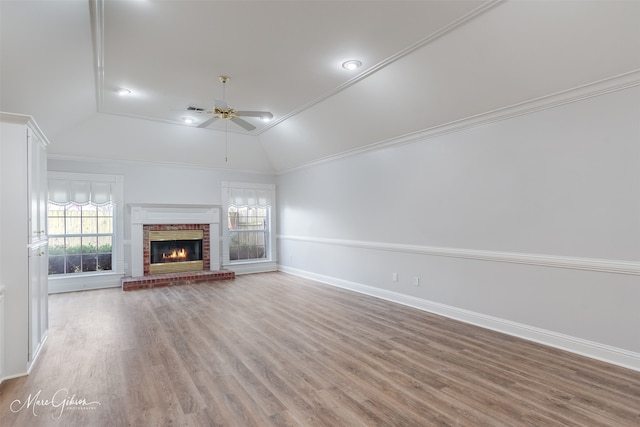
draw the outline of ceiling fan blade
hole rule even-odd
[[[199,125],[196,127],[201,128],[203,128],[208,126],[212,123],[218,119],[218,117],[214,116],[209,119],[203,122]]]
[[[265,111],[238,111],[235,113],[239,116],[250,117],[258,117],[264,120],[269,120],[273,118],[273,114],[269,112]]]
[[[252,130],[256,129],[256,127],[249,123],[237,117],[234,117],[230,119],[237,124],[243,128],[248,131],[252,131]]]

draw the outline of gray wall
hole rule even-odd
[[[637,86],[504,120],[322,163],[281,174],[278,180],[280,249],[279,258],[283,270],[446,314],[457,318],[606,359],[640,369],[640,309],[640,196],[640,90]],[[398,273],[398,282],[392,281],[393,273]]]

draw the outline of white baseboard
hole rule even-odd
[[[39,345],[34,354],[33,359],[30,363],[28,363],[27,371],[27,375],[31,373],[31,371],[35,365],[38,361],[40,355],[48,338],[48,330],[43,337],[43,338]]]
[[[521,338],[595,359],[627,368],[640,372],[640,354],[634,352],[531,326],[446,305],[399,293],[337,278],[318,274],[281,265],[279,271],[368,295],[415,308],[470,324]]]
[[[30,373],[28,371],[24,371],[26,372],[14,374],[10,375],[0,378],[0,386],[4,381],[21,377],[26,376]]]
[[[77,275],[68,275],[56,277],[55,275],[49,276],[48,283],[48,293],[50,294],[98,289],[106,288],[121,287],[121,279],[124,273],[110,273],[88,274],[82,274],[78,273]]]
[[[266,262],[252,262],[237,264],[228,264],[223,266],[224,269],[232,271],[238,275],[278,271],[278,266],[277,262],[273,261]]]
[[[29,364],[28,362],[27,370],[21,373],[12,374],[4,377],[0,377],[0,383],[1,385],[4,381],[29,375],[31,371],[37,362],[44,346],[48,338],[48,334],[49,333],[45,334],[43,339],[35,353],[34,358]]]

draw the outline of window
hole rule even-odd
[[[48,220],[49,252],[49,275],[53,277],[73,276],[79,273],[121,273],[121,249],[121,233],[116,232],[121,228],[116,224],[122,213],[122,178],[110,175],[86,174],[55,172],[49,172]]]
[[[229,206],[228,213],[229,245],[229,261],[267,259],[268,229],[268,225],[269,207],[243,207]]]
[[[65,274],[86,272],[107,271],[112,271],[113,225],[113,216],[114,206],[110,202],[102,205],[98,205],[92,202],[82,205],[71,202],[61,205],[50,201],[48,205],[49,251],[49,274]]]
[[[266,261],[274,261],[272,250],[274,246],[271,230],[274,218],[272,209],[275,198],[275,186],[270,184],[232,183],[223,183],[223,196],[225,204],[227,219],[227,226],[224,235],[225,244],[224,253],[225,262],[236,263]]]

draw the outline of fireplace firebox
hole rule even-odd
[[[159,230],[155,231],[149,231],[149,274],[170,273],[192,271],[199,271],[204,269],[203,250],[203,242],[204,234],[203,230]]]

